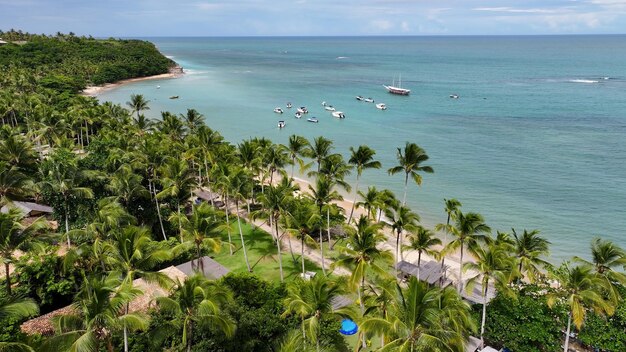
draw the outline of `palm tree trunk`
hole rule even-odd
[[[245,245],[245,241],[243,235],[241,223],[239,213],[239,200],[237,199],[235,200],[236,206],[236,212],[241,242],[244,255],[244,258],[249,272],[252,272],[249,262]]]
[[[181,201],[177,200],[178,222],[179,228],[179,230],[180,242],[183,243],[182,226],[181,217],[180,206],[180,202]]]
[[[187,342],[187,352],[191,352],[192,340],[192,335],[193,323],[190,322],[189,324]]]
[[[231,232],[231,225],[229,219],[229,213],[228,198],[228,194],[226,191],[224,199],[225,203],[225,209],[227,228],[227,233],[228,235],[229,247],[230,254],[232,257],[233,253],[232,243]]]
[[[406,204],[407,189],[408,185],[408,178],[409,174],[407,172],[405,177],[404,192],[403,201],[402,205],[405,206]]]
[[[355,189],[355,195],[354,200],[352,203],[351,209],[348,221],[348,223],[349,225],[352,219],[358,195],[358,190],[360,178],[357,174]]]
[[[420,249],[418,252],[418,264],[417,262],[418,270],[418,274],[417,278],[419,282],[420,280],[420,272],[421,266],[420,268],[421,260],[421,256],[422,252]]]
[[[284,280],[282,262],[281,243],[279,235],[278,227],[278,223],[277,219],[274,219],[274,222],[276,234],[276,241],[278,253],[278,258],[280,274],[281,282],[285,281]]]
[[[128,330],[126,324],[124,324],[123,331],[124,348],[124,352],[128,352]],[[125,314],[128,314],[129,308],[129,303],[127,303],[125,307]]]
[[[301,255],[302,273],[302,274],[304,278],[305,270],[304,252],[304,244],[305,246],[304,239],[304,235],[305,234],[301,233]]]
[[[399,257],[400,259],[399,252],[399,245],[400,231],[397,231],[396,246],[396,276],[397,276],[399,272],[398,271]]]
[[[332,248],[331,243],[330,224],[329,211],[330,207],[329,205],[327,208],[327,235],[329,243],[329,249],[331,249]]]
[[[7,262],[5,262],[5,279],[7,292],[7,296],[10,297],[11,295],[11,283],[10,276],[9,263]]]
[[[358,289],[358,297],[360,304],[361,316],[364,316],[365,312],[365,309],[363,299],[364,293],[363,295],[364,284],[364,280],[365,278],[364,275],[361,279],[361,284],[359,288]],[[361,333],[362,347],[362,348],[366,349],[367,345],[364,333]]]
[[[322,270],[324,275],[326,275],[324,259],[323,242],[322,229],[320,225],[319,232],[320,244],[321,258]]]
[[[68,250],[71,246],[71,243],[69,235],[69,218],[68,211],[69,210],[65,209],[65,225],[67,240]],[[67,208],[67,204],[66,202],[66,206]]]
[[[487,301],[488,285],[488,280],[486,280],[485,285],[486,283],[486,287],[484,289],[483,302],[481,324],[480,341],[481,339],[481,349],[484,348],[484,333],[486,318]]]
[[[462,271],[463,263],[463,250],[464,244],[465,243],[461,242],[460,250],[461,250],[460,254],[460,258],[459,277],[459,282],[458,286],[459,288],[459,292],[461,295],[463,288]]]
[[[297,264],[297,260],[296,259],[292,248],[291,237],[289,234],[287,238],[290,254],[292,258],[294,265]],[[285,234],[286,233],[283,233],[283,237]]]
[[[568,320],[566,333],[564,347],[564,352],[568,352],[569,346],[569,340],[570,336],[571,324],[572,315],[571,310],[568,315]]]
[[[165,233],[163,222],[160,210],[160,207],[157,196],[156,195],[156,185],[152,185],[152,187],[151,192],[153,189],[154,195],[154,196],[157,212],[158,217],[161,230],[163,236],[166,241],[167,239],[167,237]],[[150,188],[150,183],[149,186]]]

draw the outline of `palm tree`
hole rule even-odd
[[[597,276],[606,282],[606,285],[609,289],[608,294],[611,299],[613,304],[617,304],[620,299],[619,291],[617,290],[617,286],[622,285],[626,285],[626,275],[622,272],[617,270],[626,266],[626,252],[617,245],[610,241],[594,238],[591,244],[591,255],[592,261],[590,262],[578,257],[573,257],[577,261],[582,262],[592,266],[594,271]]]
[[[320,171],[322,160],[329,156],[331,151],[333,147],[332,145],[332,141],[322,136],[319,136],[314,139],[313,143],[309,145],[306,154],[315,160],[317,164],[317,173],[321,172]]]
[[[11,283],[9,266],[14,260],[14,254],[17,249],[26,249],[39,242],[35,236],[48,228],[47,222],[43,219],[39,218],[28,225],[22,225],[21,221],[24,216],[19,209],[11,207],[6,213],[0,212],[0,256],[2,256],[5,268],[5,280],[8,297],[11,295]]]
[[[203,125],[204,125],[204,116],[196,110],[194,109],[187,109],[187,110],[186,114],[182,114],[180,115],[183,120],[185,120],[187,127],[191,133],[195,133],[198,128]]]
[[[237,167],[230,178],[230,182],[229,186],[231,197],[235,201],[237,222],[245,261],[249,272],[253,272],[252,271],[248,258],[241,223],[239,207],[240,201],[245,200],[247,195],[250,193],[252,181],[250,176],[244,169]]]
[[[387,211],[385,215],[389,218],[389,222],[392,229],[396,234],[396,271],[397,269],[397,265],[400,261],[402,255],[401,236],[404,230],[412,230],[416,228],[420,219],[418,214],[413,212],[411,209],[403,205],[397,204],[394,208]]]
[[[548,262],[540,258],[542,256],[547,256],[549,253],[549,241],[539,236],[539,230],[534,230],[530,231],[524,230],[520,237],[513,228],[514,246],[513,255],[517,258],[518,264],[517,271],[523,280],[525,272],[531,282],[534,282],[540,273],[539,266],[544,267],[544,268],[550,266]]]
[[[360,325],[363,331],[383,335],[389,343],[382,350],[415,351],[464,351],[466,341],[469,339],[469,335],[475,328],[471,317],[469,305],[463,301],[453,288],[447,287],[443,289],[435,287],[429,287],[428,284],[411,277],[407,289],[402,289],[396,283],[396,291],[386,319],[377,317],[366,318]]]
[[[151,195],[146,188],[142,185],[143,177],[133,171],[130,165],[124,164],[118,168],[118,170],[110,177],[110,181],[106,187],[117,196],[117,197],[123,206],[128,207],[133,200],[140,198],[147,198]]]
[[[490,234],[491,228],[484,223],[484,219],[480,214],[471,212],[464,215],[460,210],[456,212],[456,217],[454,226],[448,226],[447,230],[456,238],[447,245],[450,251],[460,249],[460,256],[459,279],[458,288],[459,294],[463,289],[462,269],[464,264],[464,249],[467,245],[469,247],[476,245],[478,241],[483,240],[487,237],[483,234]]]
[[[175,199],[176,203],[176,210],[178,214],[178,218],[179,232],[181,236],[181,243],[182,241],[182,226],[180,221],[181,217],[180,213],[181,209],[181,203],[186,201],[191,195],[192,190],[197,186],[197,179],[188,165],[184,160],[172,158],[167,158],[165,163],[161,168],[162,179],[160,181],[163,186],[163,190],[157,194],[157,198],[162,198],[171,197]]]
[[[605,314],[612,315],[614,311],[615,307],[604,300],[602,293],[607,289],[606,282],[595,275],[591,266],[584,264],[572,267],[569,262],[564,262],[559,269],[554,270],[550,273],[553,279],[557,281],[559,285],[556,291],[547,294],[548,304],[551,308],[558,301],[564,302],[568,308],[568,319],[565,337],[564,352],[569,351],[569,340],[572,320],[578,329],[582,328],[587,311],[592,310],[599,314]]]
[[[182,344],[186,346],[187,351],[190,352],[193,345],[193,333],[195,325],[200,322],[208,323],[215,327],[220,332],[229,337],[235,333],[236,326],[222,311],[222,306],[233,298],[231,292],[218,283],[208,280],[203,276],[199,274],[187,278],[184,282],[178,282],[174,294],[170,297],[157,297],[156,301],[162,310],[174,314],[175,318],[170,322],[175,326],[182,329]]]
[[[343,200],[342,196],[337,192],[333,190],[333,183],[329,178],[322,174],[316,179],[315,188],[310,185],[308,187],[311,192],[310,196],[317,206],[320,217],[323,215],[323,207],[326,206],[327,214],[327,220],[328,240],[330,245],[331,241],[330,234],[330,218],[329,214],[330,210],[330,203],[335,200]],[[322,269],[325,275],[325,270],[323,248],[322,225],[319,228],[319,234],[320,246],[322,261]]]
[[[380,162],[372,159],[376,153],[375,151],[366,145],[361,145],[356,150],[352,147],[350,147],[351,156],[348,163],[354,166],[357,171],[355,189],[355,198],[353,202],[348,220],[348,223],[350,223],[352,219],[357,197],[360,178],[364,169],[372,169],[370,168],[378,169],[382,166]]]
[[[71,203],[70,199],[80,198],[93,199],[93,192],[89,187],[79,187],[79,180],[82,174],[74,161],[68,164],[54,163],[45,178],[41,183],[42,188],[50,190],[51,192],[59,195],[63,200],[63,208],[68,249],[71,246],[69,234],[69,216]]]
[[[349,234],[346,245],[341,250],[342,255],[331,267],[335,265],[345,266],[350,269],[352,273],[349,282],[351,288],[356,288],[360,305],[362,315],[366,314],[363,299],[363,291],[365,284],[365,278],[369,273],[373,273],[377,275],[387,275],[387,269],[385,264],[390,265],[393,261],[393,256],[390,251],[378,249],[378,246],[384,242],[386,238],[380,231],[383,225],[379,224],[371,224],[366,216],[362,215],[356,222],[356,228],[350,227],[345,227]],[[365,342],[365,337],[363,334],[363,347],[366,347]]]
[[[8,165],[8,163],[0,161],[0,207],[12,200],[19,200],[24,198],[31,193],[33,186],[32,180],[27,176],[15,168]]]
[[[105,260],[110,268],[119,273],[124,277],[123,284],[132,289],[134,277],[140,276],[145,280],[149,282],[156,282],[165,287],[169,286],[171,279],[161,272],[153,272],[151,271],[157,264],[170,259],[171,255],[170,251],[157,249],[151,238],[149,231],[145,228],[134,226],[127,226],[114,234],[112,240],[108,243]],[[128,327],[124,324],[123,329],[124,351],[128,352]],[[126,302],[124,310],[125,315],[129,313],[129,302]]]
[[[222,224],[216,220],[215,209],[206,203],[202,203],[199,205],[193,205],[191,215],[188,217],[182,214],[181,221],[182,235],[184,242],[175,250],[192,248],[195,249],[197,264],[203,275],[204,271],[203,263],[200,259],[202,255],[202,249],[208,249],[218,254],[221,249],[221,243],[220,239]]]
[[[147,99],[146,101],[143,95],[139,94],[131,94],[130,101],[126,102],[126,105],[132,109],[132,112],[137,113],[137,117],[139,117],[140,112],[145,110],[149,110],[149,108]]]
[[[459,210],[462,205],[460,201],[456,199],[452,198],[453,199],[444,199],[445,207],[445,211],[447,215],[446,226],[446,227],[450,225],[450,219],[454,220],[456,212]],[[447,243],[447,238],[446,236],[444,243],[444,244]],[[446,235],[447,237],[447,233],[446,231]]]
[[[112,340],[113,332],[121,330],[125,326],[132,331],[147,329],[148,321],[142,315],[134,313],[124,313],[124,306],[142,293],[138,289],[123,285],[118,275],[111,275],[106,277],[87,277],[72,306],[74,313],[58,316],[53,319],[57,335],[44,341],[42,350],[49,351],[59,351],[64,350],[82,352],[96,352],[100,350],[100,344],[105,343],[107,351],[113,352],[113,345]]]
[[[495,283],[500,290],[506,290],[511,269],[514,264],[514,258],[510,257],[503,247],[495,244],[483,246],[475,246],[470,248],[476,260],[475,262],[468,262],[463,265],[463,271],[471,270],[477,274],[468,279],[468,288],[472,288],[476,282],[480,282],[483,298],[482,307],[483,305],[482,313],[480,334],[481,344],[481,348],[484,348],[484,334],[486,318],[487,302],[489,287],[490,283]]]
[[[296,135],[291,135],[289,138],[288,144],[287,146],[288,156],[291,161],[290,164],[292,165],[291,176],[292,180],[294,176],[294,168],[296,163],[300,164],[299,165],[301,170],[305,169],[305,165],[302,158],[306,153],[307,148],[310,144],[308,140],[304,137]]]
[[[356,203],[356,207],[364,207],[369,218],[375,220],[374,210],[379,207],[379,193],[375,186],[369,186],[367,192],[363,193],[362,191],[357,191],[357,193],[363,200]]]
[[[344,292],[343,285],[324,276],[316,276],[311,279],[306,281],[300,279],[290,282],[287,287],[287,296],[285,299],[285,304],[286,310],[282,316],[287,316],[293,314],[299,316],[302,322],[302,334],[315,341],[317,350],[320,351],[320,324],[324,317],[341,316],[350,316],[352,312],[346,308],[342,308],[335,310],[332,305],[333,300]]]
[[[301,239],[301,255],[302,275],[305,275],[305,266],[304,253],[305,243],[316,247],[316,243],[311,234],[316,226],[319,222],[320,216],[317,212],[315,204],[310,200],[306,198],[301,198],[294,201],[290,202],[284,219],[285,227],[287,232],[295,235]]]
[[[418,259],[417,263],[418,269],[418,280],[420,279],[419,272],[420,274],[421,257],[422,253],[432,256],[437,252],[431,248],[442,243],[440,239],[435,237],[433,232],[421,226],[417,226],[414,230],[412,230],[409,236],[409,245],[403,245],[404,249],[409,250],[414,250],[418,251]]]
[[[0,319],[11,319],[12,321],[16,321],[36,315],[39,313],[39,308],[36,302],[30,298],[15,298],[7,299],[5,296],[0,299]],[[33,348],[23,343],[15,342],[0,342],[0,351],[13,352],[23,351],[36,352]]]
[[[418,186],[421,186],[422,178],[419,172],[434,173],[433,167],[422,165],[421,164],[427,161],[429,157],[423,149],[414,143],[406,142],[404,152],[401,148],[397,148],[397,153],[398,165],[389,169],[388,171],[390,175],[393,175],[400,172],[404,172],[405,175],[403,205],[406,204],[407,189],[409,176],[413,179]]]

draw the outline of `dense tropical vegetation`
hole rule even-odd
[[[404,194],[400,200],[391,191],[360,184],[363,172],[383,167],[375,158],[376,152],[364,144],[340,152],[329,139],[291,136],[286,146],[258,136],[233,144],[205,124],[201,114],[192,108],[180,115],[162,111],[158,120],[145,116],[150,104],[140,95],[130,96],[126,108],[77,94],[87,85],[164,72],[173,63],[159,54],[151,43],[123,40],[99,40],[60,34],[49,36],[0,31],[0,37],[12,43],[0,47],[0,204],[0,249],[5,269],[0,299],[0,350],[49,351],[143,351],[148,349],[178,351],[346,351],[351,350],[464,351],[472,335],[483,343],[523,351],[564,351],[574,336],[579,344],[620,352],[626,344],[624,249],[601,239],[591,241],[591,255],[554,267],[549,262],[549,243],[537,230],[494,234],[484,218],[476,212],[465,211],[457,199],[444,200],[446,222],[430,229],[421,224],[418,213],[406,205],[409,176],[418,186],[432,170],[425,150],[411,141],[397,149],[398,164],[388,168],[390,174],[403,173]],[[457,286],[440,287],[445,279],[430,285],[414,276],[405,281],[395,265],[403,260],[419,266],[433,258]],[[52,206],[51,218],[28,217],[15,206],[19,200]],[[215,281],[201,259],[208,254],[233,272]],[[53,311],[56,315],[39,332],[20,328],[26,319]],[[196,274],[183,277],[167,275],[169,267],[190,261],[198,266]],[[356,339],[344,338],[339,332],[341,318],[355,320],[360,327]],[[293,178],[296,166],[313,180],[307,188]],[[342,208],[339,202],[349,193],[356,198],[353,207]],[[479,292],[474,307],[462,298],[472,291]],[[449,255],[458,256],[460,264],[446,271]]]

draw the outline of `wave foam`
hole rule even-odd
[[[340,56],[338,56],[337,58],[336,56],[336,60],[347,59],[350,57]]]

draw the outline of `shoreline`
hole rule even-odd
[[[185,74],[183,67],[177,65],[177,66],[170,68],[168,73],[160,74],[151,76],[131,78],[118,81],[111,83],[107,83],[103,85],[95,86],[88,86],[79,93],[80,95],[90,97],[96,97],[102,93],[116,88],[129,83],[145,81],[152,80],[169,79],[173,79],[178,78]]]

